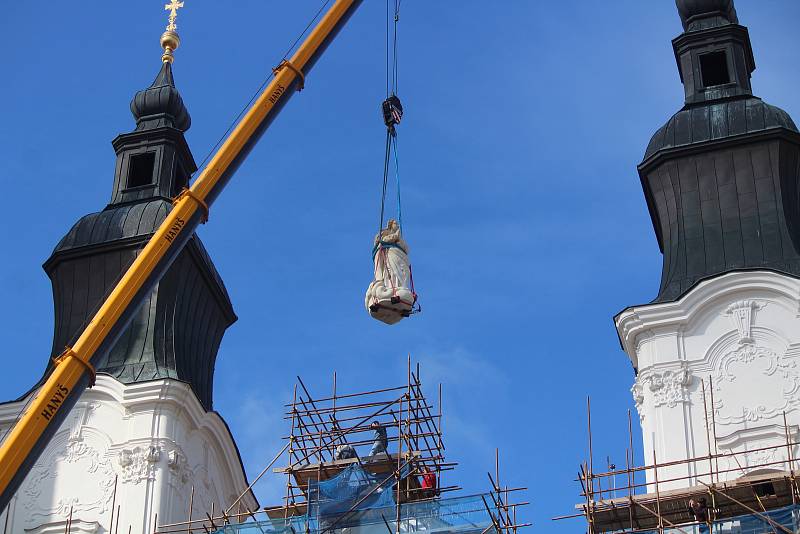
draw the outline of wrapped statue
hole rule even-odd
[[[373,250],[374,272],[374,279],[367,289],[365,300],[365,304],[371,316],[387,324],[395,324],[412,313],[418,297],[414,291],[410,262],[408,255],[409,247],[402,237],[400,226],[396,220],[390,219],[386,227],[376,236]]]

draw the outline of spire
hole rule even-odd
[[[59,243],[45,266],[54,288],[55,314],[53,355],[58,355],[89,319],[124,271],[172,209],[172,201],[187,185],[197,167],[184,135],[192,120],[175,85],[172,69],[175,50],[180,43],[175,24],[177,11],[184,3],[173,1],[164,7],[170,12],[168,30],[160,37],[164,53],[158,74],[150,86],[136,93],[130,107],[136,122],[135,130],[117,136],[112,143],[117,156],[111,200],[104,210],[83,216]],[[199,238],[195,234],[180,254],[104,361],[96,365],[97,372],[108,374],[125,384],[164,378],[178,379],[189,384],[203,406],[210,411],[212,404],[213,374],[218,348],[225,330],[237,319],[223,283]]]
[[[131,109],[137,124],[136,131],[147,130],[164,126],[172,127],[184,132],[190,127],[191,123],[189,114],[178,91],[175,86],[172,70],[172,64],[174,60],[174,52],[180,45],[181,41],[177,31],[176,19],[178,10],[184,6],[184,2],[172,0],[163,7],[170,12],[165,32],[161,35],[160,44],[163,50],[162,58],[162,67],[152,84],[147,89],[137,92],[130,104]]]
[[[164,51],[160,70],[150,86],[136,93],[130,103],[130,109],[136,122],[135,129],[131,132],[119,135],[113,142],[118,159],[111,204],[122,204],[156,198],[170,200],[188,185],[188,179],[197,168],[183,134],[191,127],[191,117],[175,84],[173,73],[174,52],[180,44],[176,23],[177,10],[184,5],[174,0],[164,7],[170,11],[168,28],[159,40]]]
[[[657,302],[677,300],[699,281],[736,270],[747,269],[768,269],[800,277],[800,210],[796,201],[799,181],[797,162],[800,155],[800,134],[788,113],[753,96],[750,77],[755,65],[748,29],[739,24],[733,0],[677,0],[676,5],[685,30],[672,43],[685,93],[685,103],[652,137],[639,171],[654,228],[663,257],[662,279]]]

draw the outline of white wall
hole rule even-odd
[[[99,375],[95,386],[84,393],[26,479],[8,509],[0,517],[0,533],[8,520],[10,533],[63,533],[71,507],[73,511],[72,533],[109,533],[116,477],[116,504],[122,506],[118,521],[115,509],[114,530],[119,523],[119,532],[152,533],[156,513],[160,524],[187,520],[190,494],[194,486],[193,518],[210,511],[213,502],[216,511],[232,502],[247,486],[232,436],[218,414],[205,412],[187,384],[178,381],[165,379],[125,386],[111,377]],[[0,429],[5,430],[13,422],[25,401],[0,405]],[[253,496],[249,493],[243,501],[251,510],[258,506]]]
[[[659,463],[703,456],[715,451],[714,434],[717,452],[750,451],[733,459],[719,459],[719,470],[732,470],[720,476],[721,480],[734,479],[755,471],[755,466],[769,462],[783,462],[769,467],[775,470],[789,470],[784,417],[785,412],[792,441],[797,441],[800,421],[800,280],[768,271],[731,273],[700,283],[677,302],[632,307],[619,314],[616,324],[624,349],[639,372],[632,388],[642,427],[646,464],[653,464],[654,454]],[[685,476],[695,477],[709,470],[708,460],[694,464],[666,468],[658,472],[659,481]],[[695,485],[694,479],[659,485],[663,489]],[[653,482],[656,474],[649,470],[647,482]],[[753,451],[757,448],[783,446],[766,451]],[[797,459],[798,451],[795,447],[791,455]],[[715,398],[712,411],[711,387]],[[704,406],[703,384],[706,390]]]

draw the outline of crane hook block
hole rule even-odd
[[[394,127],[401,122],[403,114],[403,107],[399,98],[393,94],[382,103],[382,110],[384,122],[387,127],[390,131],[394,132]]]

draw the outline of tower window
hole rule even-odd
[[[155,152],[147,152],[141,154],[133,155],[130,160],[127,182],[127,188],[149,185],[153,183],[153,178],[155,162]]]
[[[702,79],[704,87],[709,87],[726,84],[731,81],[728,67],[727,54],[723,51],[718,51],[700,55],[699,57]]]

